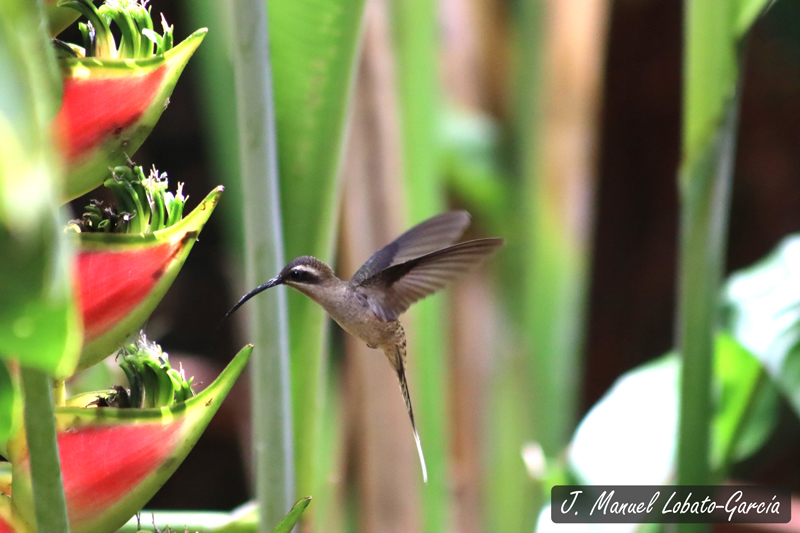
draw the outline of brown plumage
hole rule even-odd
[[[362,340],[371,348],[381,349],[396,372],[412,426],[423,472],[423,478],[427,483],[427,472],[419,436],[416,428],[406,375],[406,336],[398,317],[415,302],[443,288],[447,283],[481,263],[503,245],[503,239],[494,238],[473,240],[453,245],[469,224],[469,214],[464,211],[455,211],[442,214],[422,222],[373,254],[347,283],[336,277],[332,269],[320,260],[310,256],[298,257],[285,266],[279,275],[248,293],[226,314],[226,318],[253,296],[273,286],[285,284],[301,292],[322,306],[344,330]]]

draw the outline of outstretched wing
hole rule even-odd
[[[390,266],[416,258],[453,244],[462,234],[470,222],[470,215],[465,211],[452,211],[431,218],[415,226],[393,241],[379,250],[368,259],[352,277],[351,283],[359,284]]]
[[[362,282],[356,290],[364,291],[370,306],[377,316],[383,320],[394,320],[415,302],[441,289],[450,281],[483,262],[503,244],[505,240],[498,238],[490,238],[463,242],[386,268]]]

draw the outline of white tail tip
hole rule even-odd
[[[415,429],[414,434],[415,440],[420,460],[422,470],[423,478],[424,483],[427,484],[428,480],[427,469],[425,460],[419,436]]]

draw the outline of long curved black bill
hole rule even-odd
[[[256,295],[270,288],[280,284],[281,280],[277,277],[272,279],[251,291],[245,295],[228,311],[223,319],[223,323],[231,315],[250,299]]]

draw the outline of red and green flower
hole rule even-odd
[[[23,206],[16,199],[29,195],[42,203],[43,223],[30,215],[30,200],[23,208],[8,211],[0,222],[12,221],[27,231],[7,232],[12,238],[40,238],[38,233],[57,244],[38,255],[41,265],[32,265],[21,252],[14,257],[20,265],[8,286],[20,283],[27,271],[48,273],[63,258],[58,297],[61,337],[40,342],[54,326],[54,321],[32,320],[46,315],[53,291],[43,283],[23,285],[14,307],[7,305],[3,332],[18,345],[7,343],[0,369],[0,452],[10,463],[0,463],[0,531],[31,531],[49,519],[46,510],[61,506],[39,490],[54,478],[41,477],[42,458],[59,459],[70,529],[74,531],[116,530],[141,509],[184,460],[241,373],[252,351],[252,346],[244,347],[214,383],[196,395],[181,368],[174,368],[160,347],[141,338],[130,341],[168,290],[219,199],[223,188],[217,187],[185,218],[182,185],[170,193],[165,175],[124,166],[150,132],[166,107],[180,73],[207,31],[201,29],[173,47],[173,28],[162,18],[157,32],[145,0],[107,0],[98,8],[89,0],[44,0],[53,36],[80,16],[86,17],[78,26],[84,41],[74,44],[53,40],[62,76],[62,97],[57,115],[30,107],[10,116],[29,118],[23,125],[0,120],[0,133],[10,148],[0,163],[0,193],[6,206]],[[64,378],[74,371],[77,347],[82,346],[77,370],[87,368],[114,353],[128,384],[64,399]],[[95,201],[60,234],[54,199],[68,201],[103,184],[115,194],[114,206]],[[15,80],[31,95],[47,76],[21,69]],[[42,143],[33,149],[21,141],[34,125]],[[307,502],[294,510],[283,528],[289,530]],[[60,151],[66,171],[62,182],[59,177],[56,151]],[[58,107],[58,92],[48,91],[50,112]],[[41,291],[42,309],[25,307]],[[49,55],[41,53],[30,65],[45,64]],[[19,106],[28,103],[19,91],[12,94]],[[55,377],[55,417],[49,388]],[[54,177],[53,183],[31,181],[38,176]],[[36,10],[27,7],[18,10],[28,16]],[[56,521],[64,524],[63,507]],[[59,148],[53,151],[50,132]],[[37,20],[30,28],[42,28]]]
[[[129,380],[130,389],[119,387],[112,390],[83,394],[67,402],[67,406],[56,408],[59,454],[71,531],[113,531],[120,527],[142,507],[169,478],[193,447],[243,369],[252,351],[252,346],[244,347],[213,384],[195,396],[182,372],[171,368],[167,355],[158,346],[141,339],[122,348],[118,356]],[[24,428],[20,428],[8,444],[8,453],[13,471],[13,504],[21,519],[30,524],[34,523],[34,509],[30,477],[30,468]],[[0,505],[0,521],[4,517]]]
[[[224,188],[218,186],[187,217],[181,218],[185,201],[180,184],[175,194],[169,192],[166,176],[153,170],[147,178],[141,168],[118,167],[105,185],[113,190],[117,199],[117,208],[105,207],[96,201],[90,204],[81,218],[70,223],[67,230],[76,232],[77,259],[74,271],[75,292],[83,320],[84,332],[83,347],[77,369],[84,369],[104,359],[140,328],[161,300],[179,272],[199,234],[218,202]]]
[[[123,164],[132,156],[147,137],[165,109],[175,85],[186,64],[207,32],[206,28],[198,30],[173,48],[173,29],[162,19],[162,34],[154,30],[149,10],[138,2],[131,0],[108,1],[98,9],[88,0],[69,0],[60,2],[61,9],[70,8],[87,17],[88,22],[79,24],[84,38],[83,46],[59,42],[60,62],[63,81],[63,101],[55,122],[55,127],[67,165],[67,171],[62,195],[64,201],[75,198],[99,186],[105,178],[108,168]],[[112,22],[120,28],[121,38],[118,46],[109,28]]]

